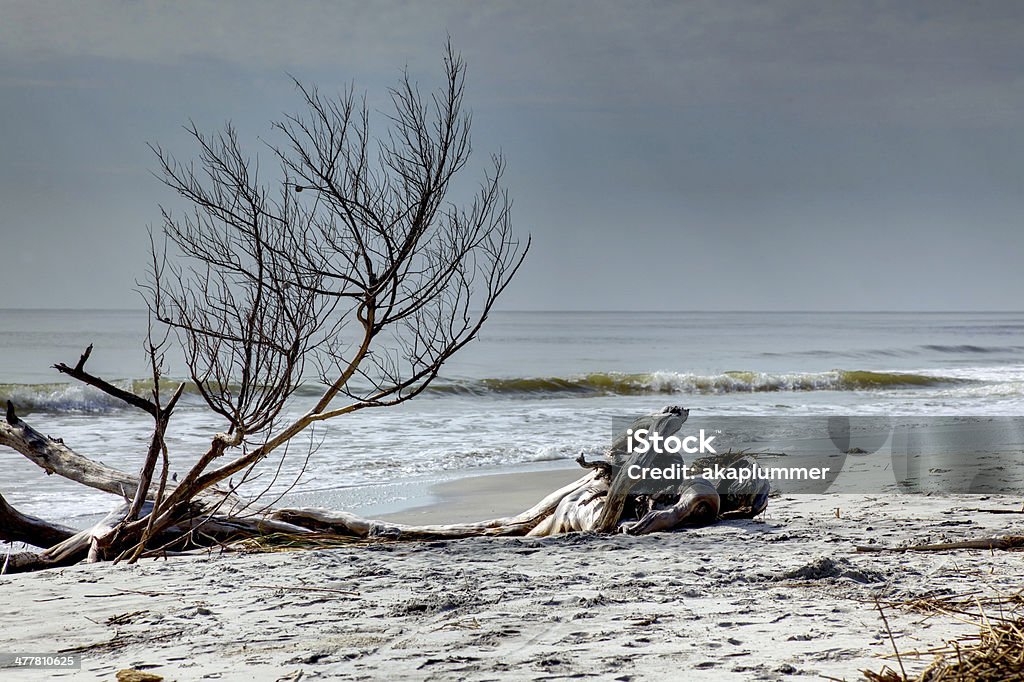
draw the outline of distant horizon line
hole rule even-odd
[[[839,314],[903,314],[907,313],[932,314],[968,313],[974,314],[1009,313],[1024,313],[1024,309],[852,309],[668,309],[588,309],[521,309],[493,310],[491,314],[497,313],[572,314],[601,313],[611,314],[626,313],[663,313],[667,314],[690,313],[720,313],[724,314],[745,313],[778,314],[820,314],[824,313]],[[80,308],[62,307],[0,307],[0,313],[9,312],[126,312],[139,313],[146,312],[145,308],[99,307],[84,307]]]

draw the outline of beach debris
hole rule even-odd
[[[108,617],[105,622],[107,626],[123,625],[133,622],[137,617],[149,613],[149,610],[139,610],[137,611],[124,613]]]
[[[817,580],[843,578],[860,583],[875,583],[884,581],[884,577],[880,572],[863,570],[844,558],[834,559],[827,557],[820,557],[803,566],[785,572],[780,575],[780,579],[809,580]]]
[[[877,605],[890,639],[899,670],[885,665],[880,671],[862,670],[863,678],[869,682],[1003,682],[1024,680],[1024,595],[1018,592],[1012,594],[984,597],[974,594],[908,600]],[[924,651],[899,651],[882,607],[945,615],[974,624],[978,632]],[[912,659],[931,659],[930,663],[917,675],[908,675],[906,665]]]
[[[1024,536],[1006,535],[978,539],[941,543],[912,545],[900,547],[890,547],[875,545],[856,546],[856,551],[865,553],[892,552],[896,553],[905,552],[922,552],[945,551],[967,549],[1018,551],[1024,549]]]
[[[121,669],[116,674],[116,678],[117,682],[161,682],[164,678],[164,676],[135,669]]]
[[[964,509],[963,512],[974,513],[1001,514],[1024,514],[1024,506],[1020,509],[994,509],[990,508],[972,509]]]
[[[79,561],[159,556],[211,547],[240,551],[280,551],[324,548],[346,544],[448,539],[478,536],[549,536],[570,533],[624,533],[638,535],[709,524],[721,520],[754,518],[767,507],[770,483],[753,475],[754,455],[730,452],[696,461],[689,469],[702,471],[711,465],[725,473],[720,480],[686,476],[674,481],[641,481],[629,472],[669,464],[682,470],[682,464],[669,462],[654,448],[633,452],[626,447],[628,430],[645,429],[666,438],[677,432],[690,414],[684,407],[671,406],[639,418],[615,438],[602,460],[589,462],[581,456],[579,464],[587,470],[581,478],[548,495],[536,505],[516,516],[469,523],[418,526],[384,522],[324,509],[270,507],[259,513],[234,513],[234,509],[247,510],[248,503],[230,492],[210,487],[179,510],[175,521],[154,535],[152,545],[124,544],[122,538],[154,526],[153,511],[164,493],[173,497],[177,488],[163,474],[154,497],[139,504],[141,479],[94,462],[34,430],[9,409],[9,423],[0,424],[0,443],[14,443],[20,453],[52,472],[122,497],[126,500],[94,527],[77,533],[16,512],[0,498],[0,535],[47,548],[42,552],[17,554],[5,559],[6,570],[13,572],[71,564]],[[83,372],[84,361],[68,371]]]

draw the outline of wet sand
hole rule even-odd
[[[434,502],[380,516],[381,520],[418,525],[469,522],[515,515],[531,507],[543,499],[549,493],[582,477],[587,472],[579,467],[533,472],[503,473],[457,479],[432,485],[429,490]]]

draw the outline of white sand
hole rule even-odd
[[[34,574],[0,577],[0,652],[48,652],[85,646],[82,672],[61,675],[110,680],[119,668],[144,667],[173,680],[380,679],[557,679],[574,676],[604,680],[681,679],[736,680],[815,679],[824,675],[854,680],[862,668],[880,668],[891,648],[873,598],[903,599],[931,594],[1012,592],[1021,586],[1022,554],[971,550],[922,554],[856,554],[855,545],[942,541],[1022,533],[1020,516],[970,513],[968,508],[1017,507],[1021,501],[1012,498],[836,495],[772,500],[765,518],[645,537],[576,535],[547,539],[488,539],[356,546],[334,550],[150,561],[134,566],[86,565]],[[951,619],[890,610],[886,613],[901,650],[927,649],[971,629]],[[2,670],[0,680],[45,680],[61,672]],[[540,477],[518,487],[551,490],[556,479]],[[903,658],[909,672],[930,662]],[[477,488],[499,484],[483,479]]]

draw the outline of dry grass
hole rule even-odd
[[[862,671],[865,680],[872,682],[995,682],[1024,681],[1024,590],[1013,594],[988,597],[965,595],[878,604],[884,620],[884,608],[895,608],[935,615],[952,616],[977,625],[978,633],[948,642],[943,646],[925,651],[900,652],[894,644],[894,656],[899,664],[899,671],[887,666],[878,672],[868,670]],[[911,677],[904,672],[903,663],[906,659],[931,657],[932,661],[919,675]]]

